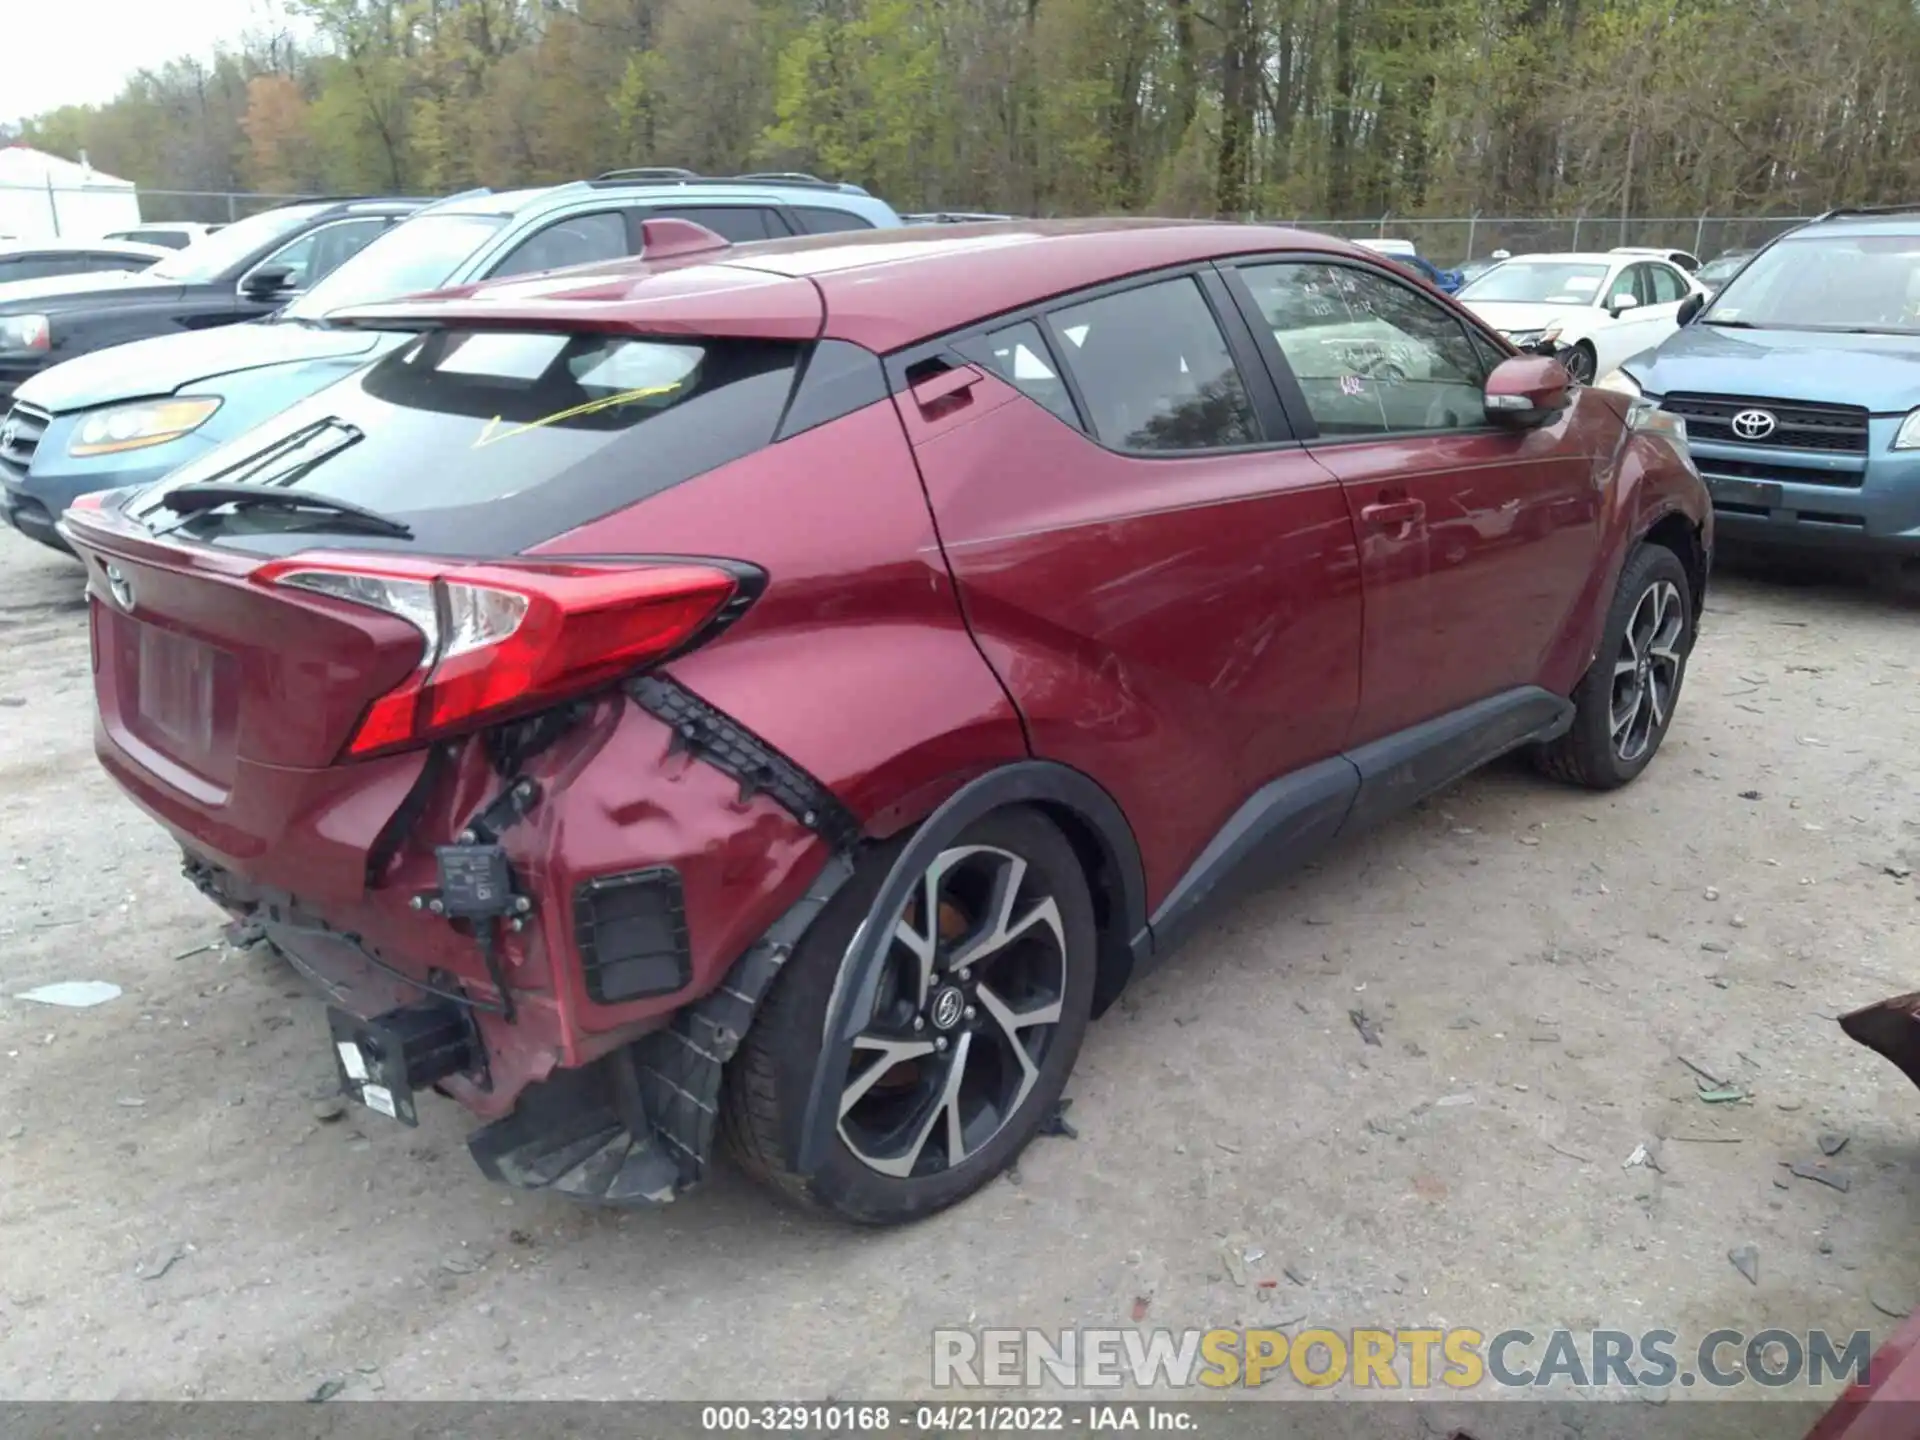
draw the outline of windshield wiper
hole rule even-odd
[[[340,528],[396,539],[413,539],[411,527],[368,507],[318,494],[238,482],[210,481],[180,485],[157,497],[157,506],[187,517],[229,504],[237,508],[270,508],[321,513],[347,523]]]
[[[1699,323],[1725,328],[1753,329],[1758,328],[1753,322],[1736,319],[1718,319],[1702,316]]]

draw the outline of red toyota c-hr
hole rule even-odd
[[[1601,789],[1631,781],[1660,746],[1680,691],[1710,565],[1710,508],[1677,420],[1512,348],[1449,301],[1370,253],[1287,229],[1181,222],[1007,224],[730,247],[694,225],[649,221],[647,261],[519,279],[354,311],[351,323],[416,332],[403,348],[156,487],[69,512],[65,530],[88,567],[102,763],[181,842],[189,878],[326,989],[342,1087],[400,1121],[434,1088],[483,1117],[470,1148],[495,1179],[618,1202],[666,1200],[704,1175],[721,1131],[749,1169],[813,1204],[863,1222],[903,1221],[955,1202],[1009,1164],[1056,1106],[1090,1019],[1188,933],[1208,902],[1523,746],[1554,776]]]

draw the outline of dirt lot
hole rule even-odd
[[[281,965],[217,946],[217,915],[183,881],[164,835],[110,787],[91,757],[87,642],[77,566],[8,534],[0,539],[0,1246],[0,1397],[303,1397],[336,1380],[343,1398],[879,1396],[926,1393],[934,1326],[1125,1324],[1146,1300],[1151,1324],[1578,1326],[1887,1331],[1920,1285],[1920,1094],[1831,1023],[1840,1009],[1920,984],[1920,906],[1903,866],[1920,870],[1920,659],[1914,611],[1856,589],[1732,578],[1718,584],[1675,731],[1646,780],[1608,799],[1560,790],[1511,765],[1481,776],[1233,911],[1092,1031],[1070,1090],[1079,1139],[1046,1138],[975,1201],[907,1232],[854,1233],[784,1213],[731,1172],[666,1212],[610,1213],[493,1189],[470,1166],[457,1107],[431,1102],[419,1130],[314,1111],[331,1086],[320,1008]],[[107,979],[126,993],[91,1011],[58,1010],[12,998],[34,984]],[[1849,1190],[1791,1177],[1783,1161],[1818,1159],[1821,1131],[1852,1137],[1830,1165]],[[1682,1056],[1752,1098],[1707,1104]],[[1727,1255],[1757,1246],[1757,1286]],[[1622,1166],[1644,1142],[1661,1168]],[[1378,1025],[1379,1046],[1364,1043],[1353,1010]]]

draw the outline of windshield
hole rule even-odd
[[[148,276],[185,284],[210,283],[263,247],[300,229],[325,207],[318,205],[294,205],[267,211],[233,223],[166,258],[144,273]]]
[[[283,312],[287,318],[318,321],[333,310],[385,300],[441,287],[467,258],[506,222],[502,216],[430,213],[400,224],[377,239],[335,269]]]
[[[1588,305],[1594,304],[1610,268],[1604,264],[1540,260],[1507,260],[1474,281],[1459,294],[1461,301],[1482,301]]]
[[[1920,234],[1906,235],[1815,235],[1780,241],[1755,258],[1723,290],[1702,318],[1706,322],[1766,328],[1920,334]]]

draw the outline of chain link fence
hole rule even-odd
[[[1604,251],[1623,244],[1684,250],[1706,261],[1727,250],[1756,248],[1813,216],[1721,216],[1703,215],[1687,217],[1535,217],[1481,216],[1438,218],[1386,216],[1367,220],[1291,219],[1277,221],[1351,240],[1385,238],[1410,240],[1422,256],[1435,263],[1450,266],[1488,257],[1497,249],[1516,254],[1535,252]]]
[[[1704,260],[1730,249],[1757,247],[1811,216],[1769,216],[1527,217],[1479,215],[1449,218],[1388,216],[1364,219],[1262,218],[1351,239],[1389,238],[1410,240],[1423,256],[1440,265],[1456,265],[1503,250],[1510,252],[1604,250],[1621,244],[1686,249]],[[290,194],[138,188],[130,193],[121,187],[0,184],[0,236],[86,238],[139,223],[169,222],[229,223],[273,206],[318,197]],[[118,217],[105,224],[94,222],[110,212]]]

